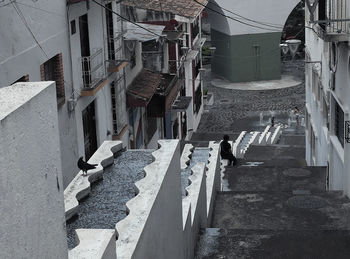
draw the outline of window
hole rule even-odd
[[[318,20],[326,20],[326,0],[319,0],[318,5]],[[325,29],[326,24],[322,23],[320,23],[319,25],[324,31]]]
[[[195,92],[195,113],[198,113],[201,107],[202,103],[202,89],[201,84],[200,84]]]
[[[11,84],[12,85],[16,83],[23,82],[29,82],[29,75],[28,74],[24,76],[23,76]]]
[[[329,130],[329,114],[328,116],[329,109],[326,101],[324,97],[323,100],[322,111],[323,121],[323,125],[327,127]]]
[[[42,81],[55,81],[56,83],[56,89],[57,101],[58,105],[62,105],[65,101],[65,89],[63,71],[62,54],[60,53],[44,63],[40,66],[41,78]]]
[[[335,122],[334,120],[335,125],[334,130],[335,130],[335,134],[343,147],[344,147],[344,113],[342,109],[336,101],[335,103]]]
[[[319,94],[319,78],[318,74],[316,70],[312,70],[312,92],[314,96],[315,100],[317,100],[318,102],[319,98],[318,100]]]
[[[113,134],[116,135],[118,134],[117,119],[117,103],[116,96],[117,98],[116,91],[117,93],[116,84],[114,80],[112,83],[111,81],[111,96],[112,110],[112,114],[113,130]]]
[[[126,59],[129,60],[130,68],[134,68],[136,65],[136,50],[135,52],[137,42],[135,41],[125,41],[124,48],[125,46],[125,51]]]
[[[75,34],[76,32],[76,24],[75,20],[73,20],[70,22],[71,30],[71,35]]]

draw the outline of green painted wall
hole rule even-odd
[[[281,33],[277,32],[256,34],[237,35],[231,36],[222,33],[212,29],[211,36],[212,45],[216,47],[215,55],[212,61],[212,71],[215,73],[224,77],[231,82],[240,82],[281,79],[280,56],[280,50],[279,46],[281,37]]]

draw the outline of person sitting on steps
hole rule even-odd
[[[233,167],[236,163],[236,159],[232,152],[232,148],[230,144],[228,143],[229,137],[228,135],[224,135],[223,140],[220,145],[221,149],[221,158],[224,159],[228,159],[229,161],[228,167],[229,166],[232,164]]]

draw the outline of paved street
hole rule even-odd
[[[238,132],[242,130],[256,130],[261,128],[259,115],[262,111],[264,115],[264,124],[268,123],[270,116],[270,111],[275,112],[276,122],[286,123],[288,116],[288,112],[296,106],[297,106],[302,114],[304,113],[305,99],[304,70],[304,63],[301,59],[296,61],[288,61],[282,64],[282,74],[294,77],[296,81],[302,82],[301,84],[287,88],[268,90],[235,90],[222,88],[213,86],[210,81],[218,77],[210,72],[210,66],[207,67],[204,86],[210,92],[214,94],[214,105],[205,107],[206,111],[203,115],[197,132],[208,132],[227,133]]]

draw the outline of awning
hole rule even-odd
[[[152,98],[158,87],[161,81],[161,74],[157,73],[144,69],[139,73],[139,74],[133,81],[129,87],[127,91],[127,99],[129,107],[146,107]]]
[[[185,112],[189,106],[191,102],[192,98],[193,97],[183,96],[178,96],[176,100],[175,101],[172,106],[172,110],[179,112]]]
[[[152,99],[147,107],[147,112],[148,116],[153,117],[162,117],[166,116],[172,105],[177,96],[180,89],[178,80],[177,76],[168,74],[163,74],[161,82],[157,90]]]
[[[159,35],[163,36],[163,31],[165,27],[166,26],[160,25],[153,25],[142,23],[135,23],[137,24],[141,26],[141,27],[129,22],[126,22],[126,32],[124,35],[124,39],[127,40],[134,40],[143,42],[151,40],[159,40]]]

